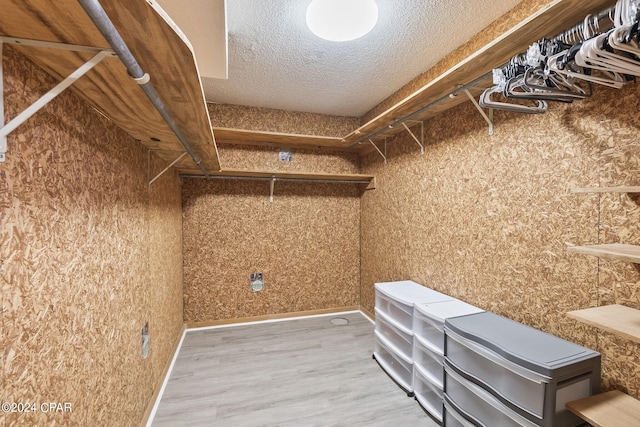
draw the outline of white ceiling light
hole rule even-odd
[[[312,32],[319,37],[331,41],[347,41],[356,39],[363,36],[373,29],[378,19],[378,9],[375,0],[313,0],[309,5],[307,9],[306,18],[307,25]]]

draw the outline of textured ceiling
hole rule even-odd
[[[212,102],[335,115],[360,117],[418,75],[426,71],[452,51],[517,4],[520,0],[503,0],[499,2],[484,0],[378,0],[379,20],[372,32],[362,38],[349,42],[331,42],[316,38],[305,25],[306,8],[311,0],[227,0],[228,50],[229,59],[227,80],[203,78],[206,101]]]
[[[227,70],[227,33],[225,9],[225,0],[188,0],[189,7],[185,7],[185,0],[158,0],[162,8],[186,36],[194,49],[200,74],[204,77],[224,79],[228,77]]]

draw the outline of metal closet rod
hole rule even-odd
[[[584,21],[566,30],[552,39],[557,40],[564,41],[571,37],[576,35],[582,39],[582,29],[584,25]],[[596,19],[598,23],[608,18],[613,26],[613,19],[611,14],[615,12],[616,5],[610,7],[595,15],[590,16],[588,21],[585,18],[585,21],[590,22],[594,22]]]
[[[352,148],[378,136],[388,131],[388,129],[401,125],[405,121],[410,120],[416,116],[440,104],[445,101],[457,96],[467,90],[473,87],[492,76],[492,71],[491,71],[464,85],[460,86],[456,89],[448,94],[440,98],[402,118],[397,120],[390,125],[378,131],[363,138],[359,141],[349,146],[348,148]]]
[[[370,184],[370,181],[366,180],[335,180],[323,179],[301,178],[291,178],[269,177],[257,177],[235,176],[211,175],[206,176],[187,174],[178,175],[182,178],[207,179],[235,180],[258,181],[288,181],[293,182],[316,183],[354,184]]]
[[[78,1],[115,52],[120,59],[124,64],[129,74],[143,90],[151,102],[157,110],[201,171],[208,177],[208,173],[203,165],[201,159],[188,142],[178,127],[161,99],[152,84],[149,82],[150,78],[148,74],[144,72],[101,5],[98,0],[78,0]]]
[[[467,90],[473,87],[492,76],[493,70],[464,85],[460,86],[455,90],[423,107],[402,118],[397,120],[390,125],[374,133],[362,138],[361,140],[347,147],[352,148],[362,144],[370,139],[373,139],[388,131],[388,129],[393,128],[436,106],[449,99],[457,96]],[[597,14],[592,18],[601,21],[606,18],[610,19],[610,14],[616,10],[614,5]],[[563,32],[552,39],[560,39],[578,31],[585,23],[579,23]],[[508,62],[501,66],[495,68],[502,68],[508,64]]]

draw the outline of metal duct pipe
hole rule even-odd
[[[133,55],[120,35],[98,0],[77,0],[94,23],[101,33],[124,64],[129,74],[142,89],[183,146],[194,162],[205,175],[209,177],[208,173],[202,164],[202,160],[187,141],[166,108],[155,89],[149,81],[150,79],[149,75],[143,71]]]

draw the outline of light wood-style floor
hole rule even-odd
[[[395,427],[412,426],[436,427],[436,423],[427,416],[413,398],[409,398],[381,369],[371,357],[374,345],[374,325],[359,312],[332,316],[291,320],[280,322],[193,331],[187,333],[153,421],[153,426],[230,426],[234,427],[279,426],[391,426]],[[344,317],[350,321],[347,326],[334,326],[331,322],[332,317]]]

